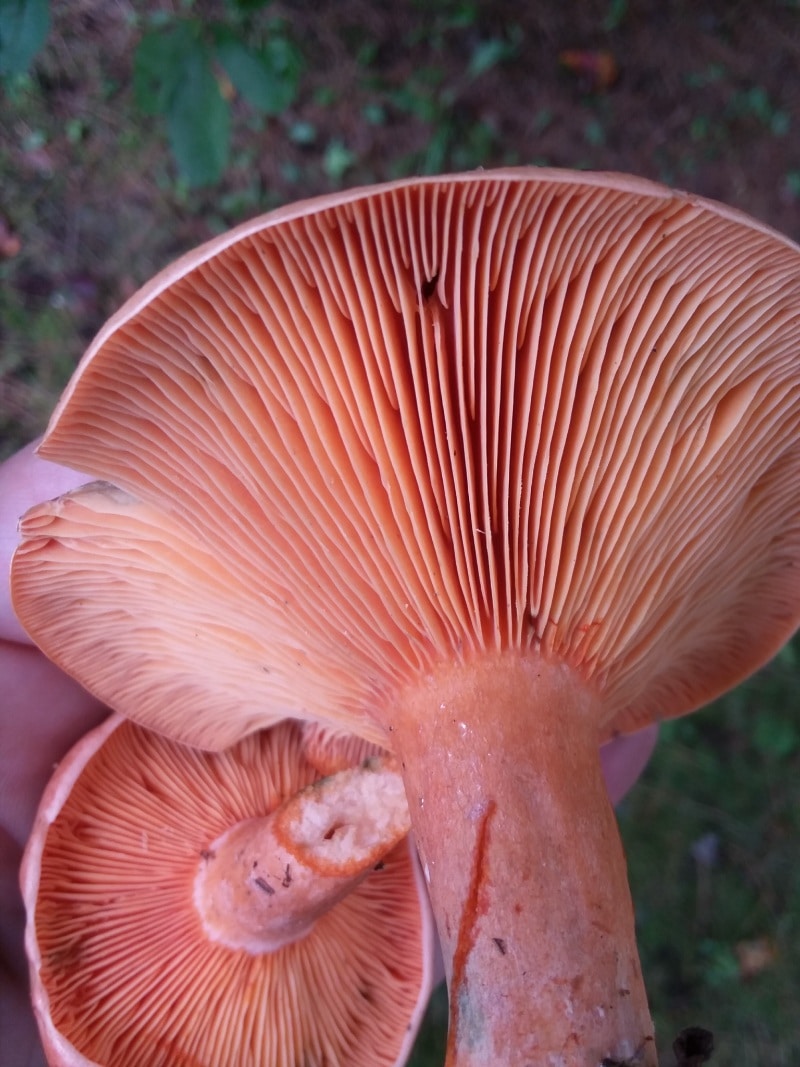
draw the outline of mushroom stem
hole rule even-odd
[[[274,951],[307,935],[317,919],[350,893],[409,831],[410,826],[401,774],[392,758],[372,758],[361,765],[324,778],[293,795],[268,816],[240,821],[203,850],[194,888],[195,904],[208,936],[232,948],[241,948],[254,953]]]
[[[601,772],[596,724],[599,698],[568,666],[547,661],[536,653],[500,653],[438,672],[402,695],[402,714],[389,725],[403,764],[411,817],[442,943],[451,999],[447,1067],[520,1067],[596,1067],[605,1062],[631,1062],[648,1067],[658,1062],[635,940],[633,912],[623,850]]]

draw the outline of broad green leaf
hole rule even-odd
[[[222,39],[216,47],[217,58],[236,89],[253,107],[270,115],[279,115],[288,108],[296,96],[302,65],[302,57],[290,40],[282,35],[277,34],[269,38],[263,49],[253,50],[235,38]]]
[[[49,31],[50,19],[50,9],[49,0],[0,0],[0,76],[24,74],[34,57],[46,40]]]
[[[172,28],[149,31],[141,39],[134,56],[134,92],[137,105],[142,112],[150,115],[165,114],[169,111],[173,97],[178,90],[186,66],[191,60],[192,55],[205,48],[201,39],[202,26],[194,20],[180,20]]]
[[[209,49],[199,46],[183,58],[176,89],[169,103],[167,118],[170,145],[182,177],[191,187],[212,184],[219,180],[227,164],[230,133],[230,114],[228,105],[222,96],[211,66]]]

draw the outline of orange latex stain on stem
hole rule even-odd
[[[484,861],[489,839],[489,825],[496,808],[495,800],[490,799],[480,821],[475,849],[469,890],[460,921],[456,948],[453,958],[452,978],[450,991],[451,1011],[450,1025],[448,1034],[446,1063],[450,1063],[455,1051],[459,1029],[459,1016],[462,995],[466,995],[464,976],[467,960],[475,942],[477,919],[487,910],[482,900]]]

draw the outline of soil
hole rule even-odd
[[[177,19],[172,5],[105,0],[55,2],[52,31],[29,76],[6,88],[0,110],[0,456],[38,432],[84,346],[109,314],[160,266],[212,234],[279,204],[326,191],[335,186],[376,182],[403,174],[516,164],[616,170],[636,173],[733,204],[800,239],[800,6],[796,0],[754,3],[731,0],[606,0],[517,2],[321,0],[269,4],[263,17],[280,18],[307,61],[295,102],[280,116],[265,120],[235,95],[232,161],[218,186],[189,191],[177,181],[161,119],[142,117],[133,98],[132,75],[135,46],[154,18]],[[187,5],[207,20],[225,16],[225,6],[217,1]]]

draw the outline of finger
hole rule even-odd
[[[34,504],[53,498],[91,480],[85,475],[39,458],[34,452],[38,442],[32,442],[0,466],[0,639],[29,642],[11,607],[8,578],[11,557],[17,545],[17,525],[19,517]]]
[[[41,794],[56,764],[77,739],[108,714],[103,707],[34,648],[7,642],[0,644],[0,676],[3,680],[2,712],[0,716],[0,826],[21,846],[27,839]]]
[[[658,726],[650,726],[633,734],[617,738],[601,747],[601,762],[607,788],[612,804],[616,805],[639,778],[650,758],[655,747],[658,735]]]

